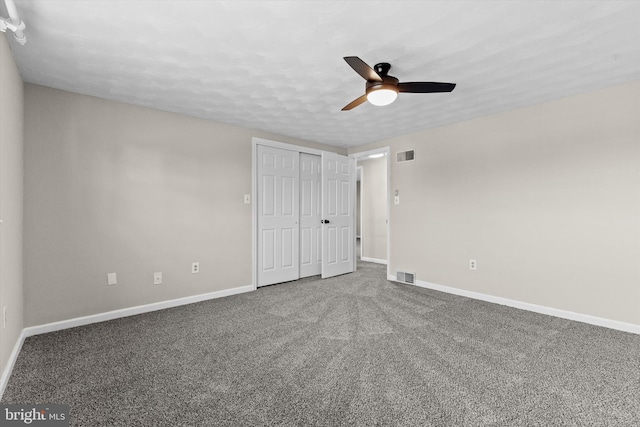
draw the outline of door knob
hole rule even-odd
[[[326,224],[330,223],[330,221],[328,220],[321,220],[321,223]]]

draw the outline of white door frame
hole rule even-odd
[[[257,146],[261,145],[306,153],[322,156],[322,150],[305,147],[254,137],[252,139],[252,188],[251,192],[252,210],[252,284],[253,290],[257,289],[258,278],[257,263],[257,222],[258,214],[256,201],[257,191]]]
[[[386,159],[387,189],[387,202],[386,211],[387,221],[386,225],[387,231],[387,278],[391,277],[390,268],[391,270],[391,251],[390,247],[391,235],[390,221],[391,205],[391,196],[392,192],[391,187],[391,163],[390,148],[389,146],[350,154],[349,156],[354,158],[356,161],[356,166],[358,166],[358,160],[363,160],[373,154],[377,154],[381,153],[385,154]],[[361,222],[361,245],[363,245],[364,238],[362,235],[362,220]],[[361,182],[361,192],[362,190],[362,180]]]
[[[356,181],[360,183],[359,188],[360,186],[360,193],[358,198],[357,189],[358,185],[357,184],[356,191],[356,196],[358,199],[356,202],[359,207],[356,211],[357,220],[360,224],[360,235],[356,234],[356,239],[360,237],[360,254],[356,254],[362,259],[362,182],[364,174],[362,166],[358,166],[356,161]],[[360,178],[358,181],[358,177]]]

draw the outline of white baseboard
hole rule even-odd
[[[565,310],[528,303],[520,301],[490,295],[422,281],[416,280],[415,286],[479,300],[529,311],[552,316],[622,331],[636,334],[640,334],[640,325],[603,318],[585,314],[577,313]],[[397,281],[395,276],[389,274],[387,279],[391,281]]]
[[[1,400],[3,395],[12,371],[18,356],[21,350],[24,340],[26,336],[23,329],[20,334],[16,342],[5,367],[0,378],[0,398]]]
[[[366,257],[361,257],[361,261],[369,262],[387,265],[387,260],[378,259]]]
[[[91,324],[115,319],[184,305],[252,291],[256,288],[251,285],[240,287],[159,302],[100,313],[93,315],[86,316],[25,328],[22,330],[0,379],[0,399],[1,399],[18,356],[20,352],[25,338],[36,335]]]
[[[160,310],[228,296],[253,291],[254,287],[251,285],[240,287],[170,300],[100,313],[93,315],[85,316],[26,328],[22,331],[26,337],[90,324]]]

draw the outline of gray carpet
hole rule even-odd
[[[325,280],[314,278],[272,286],[250,293],[28,338],[25,342],[2,402],[71,404],[72,425],[93,426],[334,425],[481,426],[631,426],[640,424],[640,336],[597,327],[385,281],[385,266],[360,262],[358,273]]]

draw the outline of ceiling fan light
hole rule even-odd
[[[385,86],[372,87],[367,90],[367,100],[372,104],[378,106],[383,106],[388,105],[394,102],[397,97],[398,93],[397,87],[389,85],[383,85]]]

